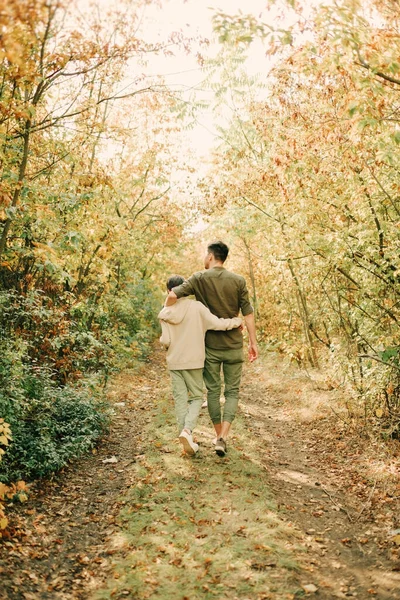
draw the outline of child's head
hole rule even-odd
[[[176,287],[180,285],[185,281],[184,277],[183,277],[179,275],[173,275],[168,278],[167,283],[167,290],[170,291],[175,287]]]

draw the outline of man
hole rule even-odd
[[[180,298],[191,295],[210,309],[213,314],[219,317],[230,318],[237,316],[240,310],[244,318],[249,338],[248,356],[251,363],[258,358],[258,352],[253,309],[249,301],[245,278],[225,269],[224,264],[229,252],[227,245],[220,240],[208,245],[204,262],[205,270],[196,273],[183,283],[170,291],[165,306],[170,306]],[[240,330],[225,331],[208,331],[205,338],[206,354],[204,370],[204,380],[207,390],[207,400],[208,410],[216,432],[217,439],[215,449],[218,456],[224,456],[227,450],[226,440],[237,410],[243,361],[243,337]],[[221,368],[224,376],[224,390],[225,402],[223,416],[220,401],[222,383],[221,378]]]
[[[187,298],[180,298],[172,307],[164,307],[159,314],[162,330],[160,341],[167,350],[167,363],[171,378],[176,415],[179,431],[179,438],[185,452],[190,455],[194,455],[198,450],[198,446],[193,440],[192,431],[196,425],[203,399],[203,371],[205,356],[205,334],[208,329],[221,330],[228,330],[242,326],[242,321],[239,317],[231,318],[219,318],[214,315],[200,302]],[[184,278],[178,275],[172,275],[167,282],[167,291],[184,283]]]

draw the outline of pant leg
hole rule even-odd
[[[222,383],[221,382],[221,366],[222,362],[220,356],[220,351],[211,349],[206,347],[206,356],[203,374],[204,380],[207,390],[207,401],[208,411],[212,422],[215,424],[221,423],[221,407],[220,400]]]
[[[224,389],[225,403],[223,413],[223,420],[232,423],[236,414],[239,401],[239,391],[242,373],[243,364],[244,360],[243,349],[231,349],[226,351],[225,355],[225,359],[223,363],[224,383]]]
[[[191,430],[191,431],[196,427],[198,418],[203,401],[203,369],[182,370],[182,374],[188,391],[188,395],[187,410],[184,422],[184,428]]]
[[[175,406],[175,412],[179,433],[185,428],[192,430],[196,424],[203,400],[203,384],[202,369],[194,369],[190,370],[171,370],[170,374],[172,385],[172,389]]]
[[[176,420],[179,432],[180,433],[184,427],[185,419],[187,411],[188,403],[188,391],[182,373],[184,371],[176,370],[170,370],[170,374],[171,380],[173,397],[174,399]]]

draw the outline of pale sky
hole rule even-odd
[[[261,19],[266,16],[266,10],[267,0],[162,0],[162,7],[158,8],[151,5],[146,8],[142,26],[143,36],[147,40],[162,41],[168,33],[180,31],[187,37],[199,37],[211,39],[213,35],[211,19],[215,11],[220,10],[230,15],[237,14],[240,10],[245,14],[251,14]],[[149,61],[147,69],[149,73],[162,75],[169,86],[178,89],[187,88],[189,94],[191,89],[199,85],[204,77],[194,55],[189,55],[181,52],[172,57],[166,57],[162,55],[153,56]],[[188,135],[193,142],[199,155],[206,155],[215,138],[213,133],[214,129],[211,116],[205,112],[199,120],[200,124]],[[263,63],[268,64],[260,42],[251,49],[251,56],[247,66],[249,72],[253,74],[263,69]],[[216,53],[218,49],[216,44],[203,51],[211,55]]]
[[[146,39],[163,40],[169,32],[180,31],[187,37],[201,37],[211,39],[213,34],[211,20],[214,12],[220,10],[232,15],[241,11],[245,14],[252,14],[261,19],[266,15],[266,0],[162,0],[162,8],[150,6],[146,8],[143,24],[143,29]],[[184,66],[194,64],[194,57],[182,55],[176,58],[176,64]],[[172,71],[168,71],[169,59],[164,61],[160,60],[158,64],[166,69],[162,74],[166,75]]]
[[[147,64],[143,65],[135,58],[126,72],[126,88],[144,87],[144,81],[137,82],[138,75],[144,74],[150,84],[157,75],[163,77],[167,85],[173,90],[186,92],[185,100],[192,99],[192,90],[201,87],[204,75],[196,59],[196,48],[208,56],[216,55],[219,49],[218,43],[212,40],[213,36],[211,19],[215,11],[221,11],[233,16],[239,12],[253,15],[261,21],[272,20],[271,11],[267,10],[268,0],[160,0],[158,7],[156,3],[149,3],[143,10],[141,25],[137,35],[148,42],[164,42],[172,32],[181,32],[185,38],[208,38],[212,42],[208,48],[194,47],[194,52],[187,54],[183,50],[173,49],[175,56],[166,56],[162,53],[158,54],[146,55]],[[211,148],[219,140],[211,111],[204,110],[198,117],[198,122],[193,129],[184,131],[176,142],[186,148],[186,156],[193,154],[197,172],[209,157]],[[250,49],[246,69],[249,74],[253,75],[260,72],[266,75],[271,66],[271,59],[265,56],[265,50],[260,42],[254,42]],[[75,0],[80,7],[93,1],[104,9],[116,7],[125,0]],[[274,7],[274,12],[284,7],[284,15],[289,13],[285,0],[278,0]],[[212,90],[200,92],[206,100],[212,98]],[[179,179],[182,174],[177,172]]]
[[[148,42],[164,42],[172,32],[180,32],[187,38],[206,38],[212,40],[213,35],[211,19],[214,13],[219,10],[230,15],[240,13],[253,15],[263,21],[271,20],[271,12],[267,10],[268,0],[159,0],[155,0],[144,7],[140,28],[137,35]],[[165,56],[161,54],[146,55],[147,65],[141,65],[137,59],[133,60],[126,74],[126,86],[135,89],[138,74],[145,74],[150,83],[153,77],[158,75],[163,77],[167,85],[173,90],[187,90],[187,100],[192,90],[201,85],[204,75],[196,59],[196,49],[212,57],[218,52],[218,43],[210,43],[209,49],[193,46],[194,52],[187,54],[183,51],[174,49],[174,56]],[[204,111],[201,123],[190,136],[199,153],[204,155],[208,153],[213,141],[215,130],[212,123],[211,115]],[[251,75],[261,72],[266,74],[271,66],[271,60],[266,57],[261,42],[254,42],[250,49],[246,69]],[[90,9],[90,4],[100,5],[103,10],[123,4],[124,0],[75,0],[78,7]],[[285,14],[289,13],[286,0],[276,0],[273,10],[277,6],[284,9]],[[143,86],[143,81],[137,84]]]
[[[169,26],[178,29],[207,36],[210,36],[212,31],[211,24],[211,16],[214,10],[221,10],[229,14],[233,14],[241,11],[245,14],[253,14],[260,17],[265,12],[265,8],[267,4],[267,0],[186,0],[163,0],[161,11],[150,6],[148,12],[154,13],[154,18],[161,30],[168,30]]]

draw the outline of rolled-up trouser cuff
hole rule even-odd
[[[239,400],[239,391],[244,357],[242,348],[221,350],[206,348],[206,357],[204,371],[204,380],[208,393],[207,398],[209,415],[214,425],[225,421],[232,423],[235,417]],[[223,372],[225,404],[222,410],[220,401],[222,386],[221,370]]]

